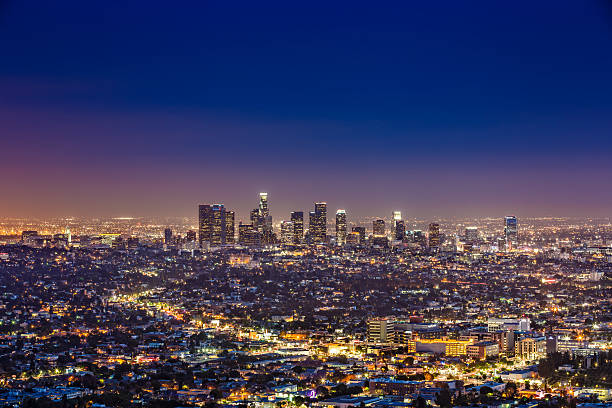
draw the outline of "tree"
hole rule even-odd
[[[347,395],[348,393],[348,389],[346,385],[347,384],[341,383],[337,385],[332,389],[334,395],[338,396]]]
[[[452,406],[451,396],[448,385],[444,384],[441,390],[436,399],[436,403],[442,408],[448,408]]]
[[[480,399],[482,403],[486,403],[487,402],[489,398],[488,395],[493,393],[493,389],[488,386],[482,386],[480,389]]]
[[[363,391],[361,387],[359,386],[351,386],[347,388],[347,393],[350,395],[361,394]]]
[[[213,389],[210,393],[209,395],[215,400],[219,399],[223,396],[222,395],[221,391],[217,389]]]
[[[517,392],[517,386],[515,382],[509,381],[510,382],[506,383],[505,390],[505,394],[509,397],[514,397]]]

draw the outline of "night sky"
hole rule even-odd
[[[287,218],[290,209],[309,211],[314,201],[328,201],[330,213],[344,207],[350,216],[388,216],[396,208],[409,217],[459,216],[612,215],[612,3],[603,0],[433,1],[364,2],[354,1],[203,1],[191,2],[54,1],[0,0],[0,167],[1,173],[0,216],[90,215],[95,216],[195,216],[197,203],[220,202],[237,211],[240,220],[256,205],[258,191],[268,191],[274,219]]]

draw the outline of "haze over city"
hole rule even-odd
[[[611,12],[607,1],[425,3],[373,5],[369,2],[296,4],[289,2],[247,3],[194,2],[179,8],[159,3],[93,4],[75,1],[52,3],[5,1],[0,6],[0,44],[4,53],[0,67],[0,110],[1,134],[0,165],[4,174],[0,213],[7,216],[194,216],[197,202],[222,202],[235,208],[240,219],[248,217],[249,199],[260,191],[269,191],[278,214],[310,207],[314,201],[329,201],[330,207],[347,208],[356,216],[381,216],[398,207],[412,216],[500,216],[511,212],[528,216],[609,216],[612,200],[612,114]]]

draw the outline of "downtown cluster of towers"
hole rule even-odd
[[[291,211],[290,220],[280,222],[280,238],[274,231],[268,204],[268,194],[263,192],[259,195],[259,205],[250,212],[250,223],[239,223],[238,228],[238,238],[236,242],[235,213],[225,208],[224,204],[207,204],[199,205],[198,214],[198,235],[200,247],[225,245],[238,243],[242,245],[293,244],[322,244],[330,242],[327,232],[327,204],[323,202],[314,203],[314,210],[309,212],[309,220],[308,231],[304,227],[304,211]],[[372,226],[372,234],[369,238],[371,245],[387,246],[389,241],[418,243],[433,249],[438,249],[442,243],[443,237],[438,223],[430,223],[426,234],[422,231],[408,231],[399,211],[394,211],[392,225],[388,235],[384,219],[374,219]],[[335,236],[330,238],[338,245],[360,245],[366,242],[366,227],[356,226],[349,232],[347,226],[347,215],[345,210],[339,208],[336,212],[335,223]],[[516,216],[506,216],[504,222],[504,244],[507,249],[514,249],[518,242],[518,224]],[[470,234],[466,229],[466,235]]]

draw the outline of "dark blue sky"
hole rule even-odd
[[[314,200],[327,200],[332,210],[340,206],[357,215],[385,215],[397,207],[414,216],[453,215],[497,215],[509,212],[527,215],[611,215],[612,195],[612,5],[604,0],[558,1],[306,2],[163,2],[5,1],[0,2],[0,107],[0,168],[8,178],[0,207],[3,215],[79,214],[102,215],[192,215],[197,202],[223,202],[243,216],[255,203],[258,190],[269,190],[272,209],[280,219],[292,208],[308,210]]]

